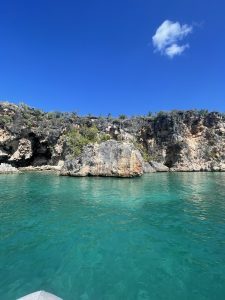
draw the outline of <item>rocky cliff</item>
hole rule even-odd
[[[61,171],[61,175],[80,176],[101,176],[132,177],[142,175],[144,170],[144,161],[139,151],[135,148],[133,144],[124,142],[118,142],[114,140],[110,140],[97,144],[98,143],[87,145],[82,152],[78,157],[70,160],[65,161],[65,163]]]
[[[62,169],[62,174],[78,176],[83,175],[122,176],[137,176],[146,171],[225,171],[225,116],[219,112],[193,111],[183,111],[161,112],[153,116],[127,118],[123,115],[119,118],[87,117],[80,117],[75,113],[63,113],[57,112],[47,113],[29,107],[23,104],[18,106],[3,101],[0,105],[0,163],[6,163],[16,167],[37,168],[42,169],[55,168]]]

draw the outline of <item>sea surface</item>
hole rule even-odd
[[[98,178],[75,178],[36,173],[27,173],[18,175],[0,175],[0,300],[13,300],[26,294],[43,289],[67,300],[117,300],[136,299],[140,300],[177,299],[225,299],[225,173],[166,173],[150,174],[136,179]]]

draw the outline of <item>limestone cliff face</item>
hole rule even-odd
[[[65,165],[62,172],[68,172],[69,166],[73,165],[73,171],[70,170],[71,174],[101,175],[116,174],[120,176],[131,176],[140,175],[146,171],[225,171],[225,115],[216,112],[208,113],[204,111],[177,111],[162,113],[152,117],[137,117],[121,120],[123,119],[87,117],[79,117],[73,113],[45,113],[39,110],[23,105],[19,106],[7,103],[0,103],[0,163],[8,163],[15,167],[31,167],[60,166]],[[75,129],[79,131],[82,126],[86,128],[97,128],[98,141],[90,140],[91,145],[82,147],[80,155],[71,150],[71,143],[68,139],[69,133]],[[105,135],[110,141],[104,143]],[[70,136],[76,140],[78,135]]]
[[[144,139],[146,142],[149,153],[170,168],[171,171],[224,171],[225,169],[225,117],[218,113],[211,113],[202,115],[197,112],[179,112],[179,113],[161,116],[153,126],[143,128],[144,132]]]
[[[103,142],[99,144],[95,144],[86,146],[82,154],[75,159],[70,159],[66,160],[64,166],[61,171],[61,175],[80,176],[100,176],[133,177],[142,175],[144,171],[144,161],[139,151],[132,144],[124,142],[118,142],[114,140],[108,140],[110,141]]]
[[[54,115],[49,115],[38,110],[36,110],[24,105],[19,106],[2,102],[4,103],[0,103],[0,162],[9,163],[14,166],[19,167],[51,165],[57,165],[64,156],[64,143],[63,136],[65,131],[68,126],[69,122],[65,122],[61,123],[59,118]]]

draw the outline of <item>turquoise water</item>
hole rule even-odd
[[[51,292],[67,300],[136,299],[141,300],[152,299],[225,299],[225,173],[186,173],[166,174],[151,174],[134,179],[86,178],[72,178],[41,174],[1,175],[0,180],[0,296],[1,300],[10,300],[41,289]]]

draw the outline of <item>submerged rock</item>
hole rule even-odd
[[[19,173],[19,170],[11,165],[9,164],[1,163],[0,166],[0,174],[8,174],[15,173]]]
[[[61,171],[61,175],[78,176],[102,176],[125,177],[133,177],[142,175],[144,171],[144,162],[142,157],[139,151],[135,148],[133,144],[125,142],[118,142],[114,140],[108,140],[110,141],[103,142],[99,144],[94,144],[86,146],[84,150],[80,156],[75,159],[70,160],[66,160],[64,165]]]

